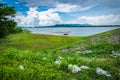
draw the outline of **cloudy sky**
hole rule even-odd
[[[48,26],[58,24],[84,24],[101,25],[120,25],[120,0],[0,0],[1,1],[11,6],[14,6],[17,12],[16,15],[15,19],[18,23],[18,26]]]

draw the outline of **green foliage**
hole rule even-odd
[[[6,26],[2,25],[0,25],[0,38],[6,37],[8,34],[8,30]]]
[[[9,16],[10,14],[10,16],[16,13],[16,10],[15,12],[14,7],[10,7],[6,5],[8,4],[0,3],[0,18],[6,19],[5,18],[5,16]]]
[[[95,52],[105,54],[111,54],[112,51],[116,51],[120,49],[120,45],[116,43],[106,42],[101,42],[99,43],[95,43],[87,46],[86,49],[89,49],[94,51]]]
[[[74,37],[56,36],[44,35],[32,34],[26,31],[21,32],[23,33],[13,34],[10,35],[5,38],[0,39],[0,80],[119,80],[120,78],[120,71],[119,73],[120,67],[120,56],[115,57],[110,54],[106,54],[112,51],[116,51],[120,52],[120,44],[118,43],[111,43],[104,40],[99,42],[100,43],[95,42],[91,44],[87,43],[89,39],[90,41],[91,40],[96,37],[94,36],[88,38],[90,39],[85,38],[81,37]],[[87,53],[84,52],[80,53],[76,53],[76,51],[69,52],[65,52],[55,51],[57,50],[65,47],[69,48],[74,47],[80,47],[80,43],[84,44],[85,49],[91,50],[93,52]],[[85,65],[89,67],[89,69],[83,69],[77,73],[72,73],[68,68],[69,63],[70,64],[79,66]],[[111,74],[111,78],[104,75],[100,75],[96,73],[96,68],[99,67],[107,71]],[[62,57],[60,60],[60,64],[56,64],[55,61],[59,58],[57,57]],[[20,68],[20,66],[23,66],[23,69]]]
[[[120,62],[120,57],[116,58],[112,58],[111,56],[106,57],[103,55],[99,55],[102,57],[96,57],[82,56],[78,54],[72,52],[68,53],[59,53],[55,54],[51,52],[48,53],[50,54],[41,53],[41,51],[27,50],[21,50],[14,48],[9,48],[4,51],[4,54],[1,54],[0,57],[0,80],[17,80],[15,79],[20,80],[47,80],[45,79],[54,80],[65,80],[63,79],[69,80],[76,79],[81,80],[79,79],[86,80],[103,80],[101,79],[108,80],[117,80],[119,78],[119,71],[118,73],[119,67],[120,67],[118,62]],[[90,69],[87,70],[83,69],[79,72],[74,74],[68,69],[68,65],[71,64],[79,66],[85,65],[89,67]],[[109,77],[108,77],[104,75],[100,75],[96,73],[96,67],[99,67],[103,69],[108,71],[113,76]],[[59,64],[55,64],[56,59],[62,55],[61,63]],[[25,68],[23,69],[19,68],[20,64],[21,65]],[[95,53],[91,53],[92,56]],[[82,53],[85,55],[88,55],[86,54]],[[45,58],[45,59],[42,58],[46,57]]]
[[[1,39],[0,42],[4,42],[0,44],[2,44],[6,47],[12,47],[10,46],[15,47],[17,47],[15,48],[26,50],[24,49],[36,50],[40,50],[45,53],[50,53],[46,50],[50,50],[53,49],[51,50],[59,49],[61,47],[72,44],[75,42],[77,42],[82,39],[84,38],[82,37],[68,37],[62,36],[64,37],[58,36],[46,35],[32,34],[25,31],[21,32],[23,33],[9,35],[9,36],[5,38],[7,39]]]
[[[13,18],[11,17],[14,17],[14,15],[16,12],[14,9],[14,7],[10,7],[5,4],[1,3],[0,4],[0,38],[6,37],[8,34],[12,33],[16,33],[22,31],[22,29],[17,29],[16,25],[17,25],[15,21],[11,19]]]
[[[14,32],[12,33],[19,33],[23,31],[22,28],[21,28],[17,27],[19,28],[14,28]]]

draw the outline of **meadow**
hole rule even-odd
[[[120,78],[120,27],[119,29],[113,30],[99,34],[87,37],[79,37],[59,36],[48,35],[38,34],[33,34],[27,31],[24,31],[20,33],[16,34],[12,34],[10,35],[6,38],[0,39],[0,80],[119,80]]]

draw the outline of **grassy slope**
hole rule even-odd
[[[108,50],[113,51],[111,50],[116,50],[116,48],[118,52],[120,50],[114,46],[116,46],[120,47],[119,45],[120,43],[120,27],[119,29],[113,30],[99,34],[98,34],[91,36],[85,38],[80,40],[77,44],[72,45],[68,45],[67,48],[65,47],[66,50],[68,47],[68,49],[72,49],[73,47],[73,51],[81,50],[85,50],[86,48],[89,49],[90,49],[90,47],[94,49],[95,49],[95,45],[97,49],[97,46],[102,48],[106,48]],[[110,50],[113,46],[114,49]],[[110,45],[112,46],[109,46]]]
[[[49,49],[53,49],[64,46],[70,44],[74,42],[78,42],[80,40],[84,38],[82,37],[69,37],[61,36],[63,37],[59,36],[45,35],[34,34],[28,33],[24,31],[23,33],[18,34],[14,34],[9,36],[5,39],[1,39],[0,42],[1,42],[0,45],[1,45],[7,48],[12,47],[25,50],[28,49],[32,50],[36,50],[47,49],[47,50]]]
[[[120,52],[120,44],[116,42],[115,41],[111,43],[110,38],[112,36],[120,35],[120,29],[116,29],[118,30],[115,30],[96,35],[95,35],[88,37],[72,37],[58,36],[42,35],[32,34],[24,32],[19,34],[14,34],[9,36],[5,39],[0,39],[0,66],[0,80],[47,80],[45,79],[52,80],[74,80],[72,79],[81,80],[119,80],[120,76],[119,73],[120,65],[120,57],[116,57],[116,58],[110,56],[111,51],[116,51]],[[91,68],[88,70],[83,70],[75,74],[71,73],[71,71],[67,69],[69,64],[72,64],[80,66],[83,65],[89,66]],[[103,75],[100,75],[96,74],[96,67],[100,67],[108,71],[112,75],[111,77],[107,77]],[[62,56],[64,58],[61,60],[61,64],[58,65],[54,63],[58,57],[58,56]],[[61,51],[56,51],[56,50],[62,48],[63,48],[67,49],[71,47],[72,51],[63,52]],[[92,50],[92,53],[87,54],[83,52],[79,54],[75,52],[78,51],[82,51],[85,50]],[[24,68],[24,70],[21,70],[18,65],[22,65]]]

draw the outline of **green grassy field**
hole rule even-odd
[[[119,57],[120,51],[120,43],[119,39],[120,35],[120,28],[118,29],[103,33],[87,37],[78,37],[58,36],[46,35],[32,34],[26,31],[21,32],[23,33],[9,35],[7,38],[1,39],[0,40],[0,80],[119,80],[120,78],[120,55]],[[90,68],[86,69],[82,69],[76,72],[72,71],[69,67],[71,65],[75,65],[78,66],[74,68],[76,71],[77,67],[79,67],[84,65]],[[96,70],[97,70],[98,67],[104,70],[105,71],[107,71],[110,76],[107,76],[103,74],[97,74]],[[117,55],[112,56],[113,52],[117,54]]]
[[[59,36],[45,35],[41,34],[43,35],[36,34],[32,34],[28,32],[24,31],[24,32],[18,34],[14,34],[9,36],[5,39],[1,39],[0,42],[1,42],[0,45],[1,45],[7,48],[10,47],[25,50],[27,49],[32,50],[40,50],[45,49],[45,50],[58,48],[64,46],[68,45],[72,43],[78,42],[85,37],[73,37]]]

